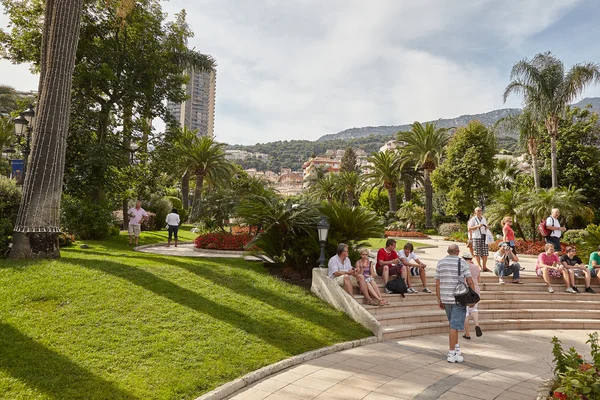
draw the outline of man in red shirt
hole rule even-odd
[[[396,242],[393,238],[386,241],[386,247],[379,250],[377,254],[377,260],[376,271],[379,276],[383,276],[384,286],[387,284],[390,275],[398,275],[400,274],[405,281],[409,285],[407,278],[407,268],[404,266],[395,250],[396,246]],[[414,289],[408,287],[408,293],[417,293]],[[385,287],[385,292],[389,294],[390,292]]]

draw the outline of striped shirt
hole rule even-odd
[[[455,288],[459,281],[458,270],[458,262],[460,259],[461,267],[461,277],[467,278],[471,277],[470,269],[465,260],[457,256],[449,255],[439,261],[436,267],[435,279],[440,281],[440,297],[443,304],[455,304],[454,292]]]

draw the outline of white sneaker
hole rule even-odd
[[[411,287],[412,288],[408,288],[408,293],[418,293],[416,290]]]
[[[394,293],[386,288],[384,288],[384,292],[387,294],[392,294]]]
[[[576,291],[572,288],[570,287],[566,289],[566,292],[571,293],[576,293]]]
[[[505,282],[501,277],[499,280],[499,284],[505,284]]]
[[[447,357],[447,362],[454,363],[460,363],[464,361],[464,359],[461,355],[457,355],[455,351],[449,351]]]
[[[460,346],[461,345],[457,344],[455,346],[455,354],[458,356],[462,356],[461,349],[460,350]]]
[[[552,287],[548,287],[547,291],[550,293],[554,293],[554,291]]]

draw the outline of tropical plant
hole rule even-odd
[[[396,212],[397,208],[397,190],[401,165],[401,159],[397,152],[388,150],[384,152],[375,153],[368,158],[368,162],[370,162],[370,172],[365,175],[371,187],[379,190],[384,189],[388,191],[389,212]]]
[[[567,105],[574,101],[584,90],[589,84],[600,82],[600,65],[593,63],[575,64],[566,74],[564,64],[550,52],[536,54],[531,61],[524,59],[518,62],[513,66],[510,77],[511,81],[505,89],[503,96],[505,102],[510,94],[522,95],[525,106],[531,111],[535,119],[543,121],[551,142],[552,187],[558,187],[557,151],[556,146],[558,135],[558,128],[559,118],[564,115]]]
[[[202,212],[202,190],[206,177],[213,183],[226,181],[231,177],[232,169],[232,165],[225,157],[224,149],[226,144],[215,142],[212,137],[204,136],[197,136],[197,131],[184,127],[174,147],[176,159],[179,165],[179,169],[194,175],[196,179],[196,184],[190,217],[190,221],[196,221],[200,216]]]
[[[18,108],[17,100],[18,96],[16,91],[13,87],[5,85],[0,85],[0,117],[5,116],[9,114]]]
[[[325,200],[329,202],[333,201],[335,195],[339,188],[338,181],[338,175],[331,173],[329,173],[320,179],[316,180],[310,185],[308,190],[309,198],[316,201],[320,201]]]
[[[425,224],[426,228],[432,228],[433,202],[433,190],[431,180],[431,175],[440,163],[447,143],[449,139],[448,132],[449,128],[437,128],[435,123],[429,122],[424,126],[418,122],[413,122],[410,132],[399,132],[397,136],[398,140],[406,143],[403,150],[405,154],[415,162],[415,167],[423,168],[424,174],[425,200],[426,220]]]
[[[340,243],[346,243],[352,248],[356,248],[367,244],[369,238],[379,237],[383,236],[384,227],[382,218],[377,215],[373,212],[363,207],[350,207],[345,204],[335,202],[324,204],[320,209],[321,213],[326,217],[329,222],[330,226],[328,238],[328,254],[335,254],[335,248]]]
[[[353,172],[360,173],[360,169],[357,164],[357,157],[355,151],[351,147],[347,147],[345,151],[343,156],[341,160],[340,168],[340,172]]]
[[[328,169],[329,167],[325,165],[315,165],[314,168],[313,172],[308,176],[304,182],[304,186],[310,188],[311,188],[316,184],[328,174]]]
[[[491,226],[492,225],[501,224],[502,219],[507,216],[512,218],[514,227],[517,232],[517,236],[525,238],[521,223],[526,217],[521,208],[522,205],[527,199],[525,192],[514,187],[499,192],[493,197],[491,203],[486,208],[486,218]]]
[[[496,161],[494,173],[494,178],[495,182],[499,189],[504,190],[510,189],[515,183],[520,170],[516,163],[513,159],[507,159],[503,158]]]
[[[412,200],[412,188],[415,184],[423,185],[424,183],[423,170],[416,168],[415,163],[411,158],[405,156],[401,150],[400,156],[402,159],[400,170],[400,183],[402,184],[404,192],[404,201],[408,202]]]
[[[358,172],[354,171],[342,171],[339,175],[336,181],[337,186],[340,193],[350,207],[355,206],[358,201],[363,185],[361,176]]]
[[[403,203],[400,207],[395,216],[405,225],[407,230],[413,230],[417,227],[422,225],[425,220],[425,209],[422,207],[417,205],[411,201]]]

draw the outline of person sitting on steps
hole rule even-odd
[[[494,257],[496,262],[494,270],[495,275],[499,277],[499,284],[505,284],[503,277],[513,275],[512,283],[517,284],[521,284],[520,277],[520,264],[518,263],[519,259],[517,255],[513,253],[512,249],[508,242],[500,242],[499,248]]]
[[[393,238],[386,241],[386,247],[378,250],[377,257],[376,271],[378,275],[383,277],[385,294],[392,294],[385,286],[387,284],[390,275],[401,275],[407,284],[408,289],[408,293],[417,293],[415,289],[410,288],[407,275],[407,268],[402,263],[398,255],[395,250],[396,246],[396,242]]]
[[[566,277],[565,269],[561,263],[559,258],[555,253],[555,246],[551,243],[547,243],[545,246],[545,252],[541,253],[538,257],[536,268],[536,275],[542,277],[547,285],[547,290],[550,294],[555,292],[551,286],[550,277],[557,278],[563,278],[566,286],[566,292],[571,293],[576,293],[569,285],[570,282],[568,277]]]
[[[596,293],[590,286],[591,284],[591,274],[588,268],[576,254],[576,250],[575,246],[566,246],[565,254],[560,257],[561,263],[568,274],[565,274],[570,281],[569,285],[576,293],[580,293],[575,283],[575,277],[580,276],[585,278],[585,293]]]
[[[358,287],[364,298],[364,303],[370,305],[379,305],[379,302],[371,298],[363,275],[357,273],[356,269],[352,267],[348,254],[348,244],[340,243],[337,248],[336,255],[330,258],[328,265],[328,276],[333,279],[340,286],[351,296],[353,296],[352,287]]]
[[[369,249],[363,248],[359,250],[361,257],[356,263],[355,266],[357,274],[361,274],[364,276],[367,288],[371,296],[377,300],[380,306],[390,305],[389,303],[383,299],[377,283],[372,275],[374,271],[373,264],[369,259]]]
[[[427,287],[426,280],[427,276],[425,271],[426,265],[418,259],[414,252],[413,253],[414,247],[411,243],[406,243],[403,249],[399,254],[400,259],[404,265],[410,269],[410,274],[407,273],[407,286],[410,287],[410,276],[416,276],[420,277],[423,287],[422,291],[426,293],[432,293]]]

